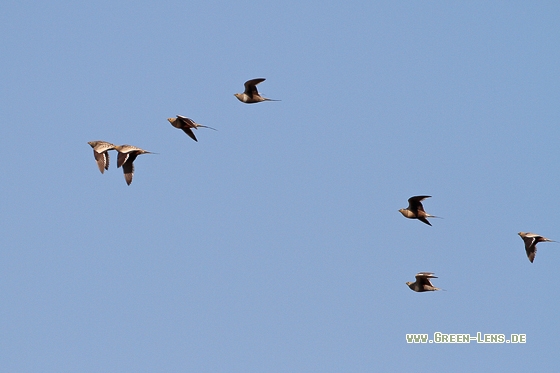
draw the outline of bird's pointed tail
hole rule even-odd
[[[201,125],[200,124],[196,127],[200,127],[207,128],[217,131],[218,131],[218,130],[214,128],[209,126]]]

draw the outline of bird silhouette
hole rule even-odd
[[[137,156],[143,154],[155,154],[153,153],[131,145],[121,145],[119,146],[115,146],[115,148],[118,152],[117,164],[117,168],[123,167],[123,171],[125,180],[128,185],[130,185],[132,181],[134,172],[134,165],[133,163]]]
[[[533,263],[534,259],[536,255],[537,248],[536,247],[537,243],[542,242],[557,242],[534,233],[528,232],[519,232],[518,234],[523,240],[525,244],[525,248],[527,256],[530,262]]]
[[[416,281],[414,282],[406,282],[410,289],[416,292],[434,291],[443,290],[436,287],[431,283],[430,278],[437,278],[433,273],[429,272],[420,272],[415,275]]]
[[[412,219],[417,219],[421,221],[426,224],[431,226],[431,224],[426,218],[430,217],[433,218],[439,218],[429,214],[425,212],[421,201],[427,198],[429,198],[432,196],[413,196],[408,199],[409,205],[407,209],[401,209],[397,210],[402,213],[401,214],[407,218]]]
[[[192,130],[192,128],[197,129],[198,127],[209,128],[215,130],[217,129],[211,127],[202,125],[195,122],[191,119],[177,114],[176,118],[168,118],[167,120],[175,127],[182,130],[190,137],[195,141],[198,141],[195,135]]]
[[[99,169],[102,175],[106,169],[107,171],[109,167],[109,157],[108,150],[115,150],[115,145],[111,143],[103,141],[89,141],[88,143],[93,149],[93,153]]]
[[[263,78],[257,78],[249,80],[244,83],[245,89],[244,93],[236,93],[234,94],[240,101],[248,104],[252,103],[256,103],[264,101],[281,101],[279,100],[275,100],[263,97],[259,94],[256,86],[267,79]]]

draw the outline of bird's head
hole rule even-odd
[[[167,118],[167,119],[171,124],[172,125],[177,128],[179,128],[179,127],[178,123],[177,118]]]
[[[239,93],[234,93],[234,96],[239,100],[243,102],[244,102],[243,98],[243,94]]]

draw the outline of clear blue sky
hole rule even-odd
[[[558,207],[560,140],[560,2],[440,1],[332,2],[176,1],[152,2],[43,2],[5,1],[0,8],[0,155],[3,161],[0,182],[0,370],[8,372],[207,372],[550,371],[557,369],[560,340],[558,275],[560,244],[541,242],[534,264],[529,263],[517,231],[532,231],[560,241],[560,211]],[[87,142],[93,139],[134,145],[160,154],[138,156],[133,184],[127,187],[113,151],[111,168],[101,176]],[[410,345],[405,342],[405,333],[439,333],[526,333],[527,344]],[[434,196],[423,203],[427,211],[445,219],[432,219],[433,227],[402,217],[397,210],[418,193]],[[249,78],[266,77],[259,89],[265,96],[283,101],[245,105],[233,96]],[[420,271],[436,272],[435,284],[446,292],[414,293],[404,284]],[[218,130],[198,129],[198,144],[166,121],[179,113]]]

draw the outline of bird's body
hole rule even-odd
[[[265,78],[255,78],[257,79],[252,79],[245,82],[244,85],[245,89],[243,93],[236,93],[234,94],[240,101],[248,104],[261,102],[266,101],[281,101],[279,100],[275,100],[263,97],[259,94],[256,86],[260,83],[266,80]]]
[[[429,198],[432,196],[413,196],[408,199],[409,205],[406,209],[401,209],[397,210],[402,213],[401,214],[407,218],[412,219],[417,219],[421,221],[426,224],[431,226],[431,223],[427,219],[428,217],[437,218],[439,217],[428,214],[425,212],[421,201],[427,198]]]
[[[103,141],[89,141],[88,143],[93,149],[94,157],[97,163],[99,169],[102,174],[104,173],[104,170],[108,170],[109,166],[109,157],[108,150],[115,150],[115,145],[111,143]]]
[[[536,255],[537,248],[536,247],[537,243],[542,242],[557,242],[552,240],[534,233],[528,232],[519,232],[518,235],[524,240],[525,246],[527,256],[531,263],[533,262]]]
[[[410,289],[416,292],[434,291],[443,290],[436,287],[431,283],[430,278],[437,278],[433,273],[429,272],[420,272],[415,275],[416,281],[414,282],[406,282]]]
[[[176,118],[169,118],[167,119],[173,126],[182,130],[190,137],[195,141],[198,141],[195,135],[192,130],[192,128],[197,129],[198,127],[209,128],[215,130],[214,128],[202,125],[195,122],[191,119],[177,114]]]
[[[141,154],[152,154],[152,152],[147,151],[137,147],[130,145],[122,145],[120,146],[115,146],[115,148],[118,152],[117,164],[117,168],[123,167],[123,171],[125,180],[128,185],[130,185],[133,179],[134,167],[133,163],[137,156]]]

